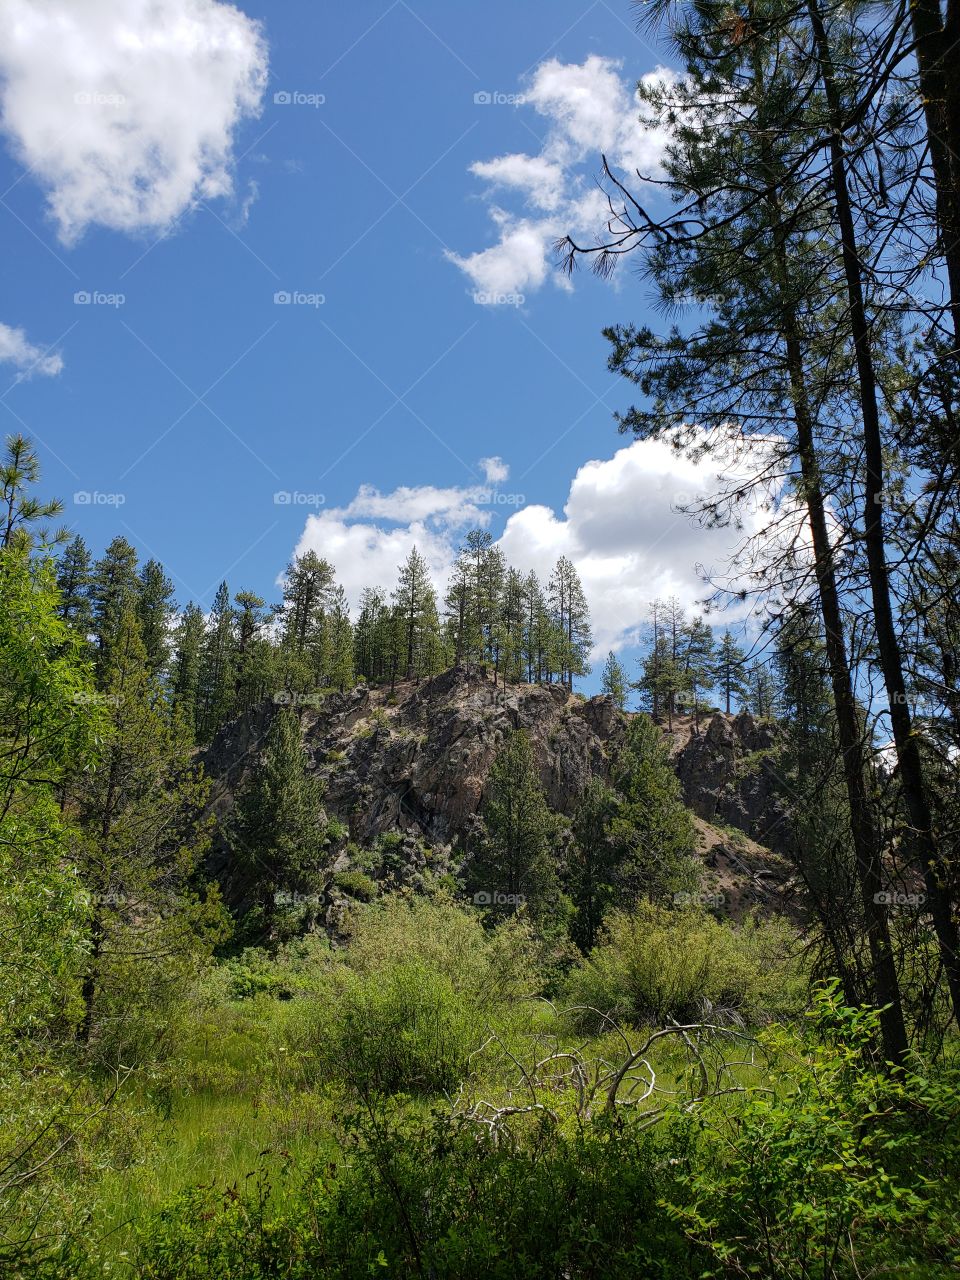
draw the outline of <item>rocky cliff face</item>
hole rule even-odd
[[[777,731],[771,724],[757,722],[749,713],[743,712],[734,718],[716,714],[699,735],[691,735],[675,754],[675,767],[683,789],[685,803],[699,817],[709,823],[738,828],[758,843],[778,852],[786,851],[789,837],[789,818],[784,788],[777,771]]]
[[[503,690],[477,669],[459,666],[420,684],[400,684],[395,691],[360,687],[348,693],[327,695],[319,706],[300,705],[301,722],[310,764],[324,781],[327,813],[348,826],[352,839],[365,845],[389,830],[410,833],[431,844],[448,844],[467,836],[479,812],[489,769],[508,732],[522,727],[530,738],[548,802],[557,811],[570,813],[583,787],[593,776],[606,776],[628,723],[609,697],[580,700],[558,686],[524,685]],[[215,785],[215,807],[222,813],[246,772],[255,764],[257,750],[278,707],[267,702],[223,730],[205,754],[204,764]]]
[[[529,736],[549,805],[558,812],[571,814],[584,787],[594,777],[608,778],[630,721],[607,696],[581,700],[557,686],[495,687],[480,669],[458,666],[428,681],[398,685],[395,691],[362,687],[298,704],[309,765],[324,782],[326,814],[348,828],[348,840],[366,848],[387,833],[399,832],[409,873],[415,884],[424,845],[442,852],[466,845],[479,818],[488,771],[509,731],[522,727]],[[708,867],[730,842],[708,824],[735,826],[758,844],[777,846],[784,813],[775,794],[775,777],[763,764],[776,749],[773,733],[744,714],[734,719],[717,714],[696,734],[682,724],[673,748],[675,764],[688,806],[701,818]],[[224,728],[204,755],[205,768],[214,782],[212,808],[219,816],[228,810],[243,779],[256,765],[259,749],[279,705],[269,701]],[[229,850],[214,848],[214,867],[229,879]],[[766,852],[753,848],[754,862]]]

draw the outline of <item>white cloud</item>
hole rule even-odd
[[[545,580],[559,556],[569,555],[579,570],[592,612],[597,655],[636,641],[647,619],[651,600],[673,594],[692,610],[707,592],[697,566],[723,573],[745,536],[761,532],[772,518],[755,503],[743,510],[744,530],[703,528],[677,508],[716,491],[734,470],[731,458],[718,453],[697,462],[677,454],[667,442],[633,442],[608,459],[587,461],[574,475],[562,512],[541,504],[526,506],[510,515],[498,540],[509,562],[525,572],[533,569]],[[309,516],[295,553],[312,549],[332,562],[354,606],[364,585],[377,585],[388,591],[395,585],[398,566],[415,544],[428,561],[435,586],[443,588],[466,528],[489,520],[482,489],[411,486],[385,494],[365,485],[348,506]],[[500,459],[490,458],[487,476],[503,465]]]
[[[23,379],[35,374],[46,376],[54,376],[60,373],[63,367],[63,359],[59,353],[49,351],[32,344],[27,338],[24,330],[0,323],[0,362],[13,364]]]
[[[267,52],[259,25],[232,5],[212,0],[5,0],[0,7],[0,123],[18,157],[46,191],[49,211],[65,244],[74,242],[93,224],[127,232],[166,229],[198,201],[231,195],[234,130],[241,119],[259,112],[267,71]]]
[[[602,228],[607,210],[605,197],[589,180],[599,167],[601,151],[612,166],[635,178],[637,169],[649,177],[662,174],[661,159],[669,136],[664,128],[640,124],[638,98],[620,71],[621,63],[593,54],[581,64],[564,64],[553,58],[539,65],[522,97],[521,109],[532,107],[550,123],[540,154],[510,153],[471,165],[469,170],[487,183],[489,192],[515,193],[522,207],[511,211],[491,202],[489,214],[500,235],[494,246],[463,256],[451,252],[446,255],[490,301],[541,288],[550,271],[554,243],[568,233],[589,239]],[[643,78],[645,82],[676,81],[675,73],[660,66]],[[552,272],[558,286],[569,287],[562,275]]]
[[[499,455],[480,459],[479,464],[484,473],[486,481],[491,484],[501,483],[509,478],[510,470],[509,466]]]

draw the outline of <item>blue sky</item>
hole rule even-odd
[[[3,137],[0,158],[3,299],[0,316],[3,429],[31,434],[44,462],[43,492],[65,497],[69,522],[98,551],[118,531],[166,565],[180,596],[208,606],[220,580],[276,599],[276,578],[297,547],[314,546],[334,560],[352,597],[364,581],[384,581],[414,541],[424,549],[439,580],[468,525],[485,520],[512,559],[543,569],[562,552],[578,562],[594,607],[600,644],[631,651],[651,596],[673,590],[690,602],[703,593],[694,565],[722,565],[732,536],[698,530],[673,508],[704,482],[698,468],[617,436],[611,411],[630,402],[630,389],[607,372],[603,325],[650,316],[648,289],[628,270],[611,286],[582,273],[566,288],[551,261],[550,242],[568,227],[587,237],[602,219],[594,181],[603,147],[625,171],[639,163],[654,169],[663,139],[637,124],[634,83],[668,61],[637,29],[628,3],[394,1],[349,6],[297,0],[235,8],[205,0],[9,0],[0,19]]]

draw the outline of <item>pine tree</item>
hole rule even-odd
[[[86,640],[93,632],[93,609],[90,596],[92,577],[91,555],[83,539],[78,535],[64,548],[57,567],[57,586],[60,593],[59,616]]]
[[[768,665],[761,662],[755,662],[747,669],[748,704],[749,710],[759,718],[770,718],[776,713],[779,693],[778,684],[775,674]]]
[[[29,439],[21,434],[6,436],[4,455],[0,464],[0,549],[6,549],[17,545],[28,550],[36,544],[40,550],[49,549],[67,540],[66,530],[60,530],[52,535],[42,527],[34,533],[33,527],[37,522],[59,514],[63,511],[63,503],[58,499],[42,501],[31,495],[27,490],[40,479],[40,466],[38,458]]]
[[[236,681],[236,639],[234,631],[234,616],[230,601],[230,592],[226,582],[222,582],[217,591],[207,624],[202,653],[200,672],[200,697],[199,740],[205,743],[210,741],[218,730],[231,716],[234,704]]]
[[[198,738],[201,726],[201,673],[206,627],[203,612],[196,603],[190,602],[183,610],[174,634],[174,654],[170,683],[170,690],[172,707],[188,728],[194,740]]]
[[[700,695],[710,691],[714,684],[715,644],[712,631],[702,618],[697,617],[683,631],[684,651],[683,662],[685,677],[691,693],[695,722],[695,731],[699,733]]]
[[[234,640],[233,677],[234,684],[232,714],[238,714],[255,704],[277,685],[273,647],[263,633],[268,619],[264,613],[264,600],[254,592],[242,591],[235,594],[232,615]]]
[[[238,794],[235,808],[225,827],[225,835],[251,881],[256,904],[244,929],[248,937],[268,934],[284,894],[316,891],[325,863],[326,824],[323,817],[323,789],[308,768],[298,715],[289,707],[279,707],[274,716],[259,763]]]
[[[576,912],[571,927],[571,934],[578,947],[585,953],[593,947],[605,914],[617,901],[620,866],[623,855],[622,843],[614,836],[613,825],[620,803],[618,795],[600,779],[592,779],[581,795],[573,819],[573,839],[569,870],[569,890]]]
[[[437,616],[436,595],[431,582],[427,563],[414,546],[400,570],[398,584],[392,595],[397,624],[402,630],[403,638],[402,645],[401,670],[408,680],[433,674],[439,645],[439,626]]]
[[[148,667],[152,675],[158,676],[166,670],[170,655],[170,639],[171,623],[175,612],[173,602],[174,586],[157,560],[151,558],[140,571],[136,601],[136,612],[140,624],[142,640],[146,651]]]
[[[354,663],[357,673],[366,681],[383,681],[387,672],[387,648],[388,608],[385,594],[381,589],[367,587],[361,594],[358,618],[354,630]]]
[[[683,803],[680,784],[672,765],[662,731],[644,714],[630,720],[624,745],[617,758],[613,772],[613,785],[621,800],[611,823],[610,836],[620,850],[616,883],[626,903],[643,896],[653,900],[690,887],[696,878],[693,856],[697,843],[696,833],[691,815]]]
[[[560,557],[548,584],[548,597],[558,638],[560,661],[559,675],[562,683],[572,690],[574,677],[590,674],[589,655],[592,639],[587,602],[579,576],[572,562],[566,557]]]
[[[719,645],[714,666],[715,683],[720,689],[726,713],[730,714],[734,698],[741,705],[747,694],[746,672],[746,654],[736,643],[730,631],[726,629]]]
[[[333,594],[327,618],[329,665],[329,683],[342,692],[354,684],[354,638],[345,591],[342,586],[338,586]]]
[[[324,684],[329,667],[328,634],[325,620],[334,587],[334,573],[331,565],[311,550],[293,560],[286,570],[283,592],[282,631],[281,646],[285,657],[286,681],[290,688],[303,691]]]
[[[517,570],[511,567],[506,573],[501,599],[500,616],[495,637],[496,651],[495,669],[502,674],[505,688],[508,682],[519,683],[525,678],[525,645],[527,614],[527,599],[524,579]]]
[[[96,641],[98,676],[102,679],[111,661],[111,650],[119,634],[121,620],[128,611],[135,610],[139,592],[136,549],[124,538],[117,536],[107,547],[103,557],[95,563],[90,594],[93,612],[93,628]]]
[[[614,653],[610,651],[604,664],[601,687],[604,694],[612,697],[617,708],[621,711],[625,709],[628,693],[628,683],[626,671]]]
[[[504,895],[508,901],[503,904],[509,911],[526,902],[535,918],[547,918],[557,911],[558,879],[550,856],[555,823],[546,802],[537,772],[529,739],[522,729],[511,733],[492,764],[486,785],[483,806],[485,834],[480,851],[471,869],[470,880],[475,893],[490,895],[487,901],[497,909],[497,895]]]
[[[82,989],[84,1014],[80,1038],[89,1042],[102,1012],[111,1039],[117,1039],[116,1021],[128,1021],[132,1037],[136,1035],[135,1019],[150,1017],[149,1004],[158,1002],[158,989],[184,980],[176,961],[206,950],[220,935],[222,920],[215,902],[204,903],[191,892],[191,878],[209,839],[199,817],[208,789],[195,765],[189,735],[177,717],[171,718],[157,681],[150,669],[135,612],[129,607],[122,614],[107,655],[102,684],[108,731],[103,764],[95,773],[75,778],[75,800],[84,834],[79,854],[81,879],[93,898],[89,962]]]

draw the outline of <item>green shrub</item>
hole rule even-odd
[[[474,915],[442,897],[431,900],[393,896],[368,906],[358,906],[345,922],[352,937],[339,965],[331,969],[327,987],[305,1010],[295,1047],[298,1052],[313,1052],[319,1073],[345,1081],[362,1092],[410,1092],[433,1093],[454,1088],[468,1068],[470,1056],[494,1027],[508,1029],[524,1012],[522,998],[535,990],[532,943],[525,928],[512,924],[488,934]]]
[[[684,1194],[670,1209],[694,1242],[709,1249],[719,1267],[706,1275],[751,1275],[770,1280],[796,1276],[838,1280],[869,1275],[937,1280],[960,1269],[960,1079],[954,1069],[932,1077],[919,1071],[883,1072],[871,1064],[872,1047],[879,1039],[879,1018],[875,1012],[842,1008],[833,985],[815,1001],[816,1035],[803,1039],[778,1027],[760,1034],[761,1044],[787,1065],[765,1082],[766,1088],[746,1096],[733,1115],[719,1126],[706,1114],[692,1123],[699,1132],[695,1158],[683,1172]]]
[[[600,943],[569,975],[564,995],[567,1005],[588,1007],[577,1012],[575,1019],[580,1026],[598,1030],[604,1023],[590,1009],[635,1025],[647,1022],[662,1023],[669,1017],[688,1022],[710,1006],[734,1009],[749,1021],[800,1009],[805,989],[794,956],[796,941],[784,921],[748,922],[739,927],[715,919],[699,909],[671,910],[644,902],[633,913],[615,912],[608,917]]]
[[[348,895],[364,902],[370,901],[377,895],[377,886],[376,881],[362,871],[356,870],[346,870],[335,873],[332,879],[333,885]]]

